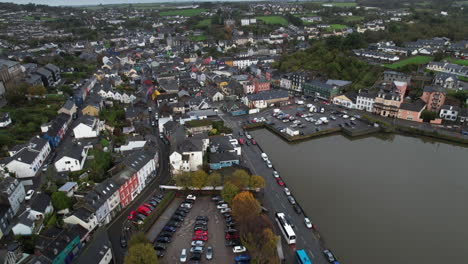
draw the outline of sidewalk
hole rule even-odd
[[[151,242],[153,242],[166,224],[170,219],[173,215],[175,211],[176,211],[183,200],[183,199],[179,198],[175,198],[171,203],[166,209],[162,215],[158,218],[156,222],[150,229],[146,234],[147,239]]]

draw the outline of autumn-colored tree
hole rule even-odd
[[[207,186],[220,186],[222,184],[221,175],[218,173],[214,172],[209,175],[207,179]]]
[[[129,248],[128,253],[125,257],[124,262],[124,264],[158,264],[158,261],[155,250],[153,248],[150,243],[139,243]]]
[[[246,223],[251,222],[254,217],[260,213],[260,203],[254,197],[251,192],[243,191],[235,196],[232,201],[231,206],[232,210],[232,214],[236,219],[242,227]]]
[[[44,86],[40,85],[36,86],[29,86],[27,90],[28,94],[31,95],[36,95],[40,96],[44,95],[47,91],[47,90]]]
[[[202,170],[198,170],[191,174],[191,186],[197,188],[201,188],[205,186],[206,186],[208,176],[206,172]]]
[[[148,243],[148,241],[144,233],[142,232],[137,232],[136,234],[132,235],[130,239],[128,244],[129,248],[130,248],[138,244],[143,244]]]
[[[265,187],[265,183],[264,178],[258,175],[252,175],[250,178],[249,184],[249,188],[255,189],[259,188],[263,188]]]
[[[234,172],[230,178],[230,182],[236,186],[240,189],[243,189],[249,185],[250,175],[244,170],[239,169],[235,171]]]
[[[191,186],[192,182],[191,180],[191,176],[189,172],[182,172],[176,175],[175,176],[175,181],[177,186],[182,187],[185,189],[190,186]]]
[[[225,201],[230,204],[239,191],[238,187],[229,182],[226,182],[223,187],[223,190],[221,191],[221,195],[224,201]]]

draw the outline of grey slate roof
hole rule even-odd
[[[425,86],[423,91],[426,92],[438,92],[446,94],[444,93],[446,93],[446,89],[440,86]]]
[[[209,158],[210,156],[210,163],[218,163],[222,161],[228,161],[239,160],[239,157],[230,152],[221,152],[219,153],[210,153]]]
[[[51,199],[49,195],[42,193],[38,193],[33,200],[31,204],[31,209],[38,212],[45,213],[46,209],[50,204],[51,203]]]
[[[99,228],[95,233],[93,237],[92,241],[88,242],[86,248],[83,249],[81,254],[77,258],[76,264],[84,264],[99,263],[102,259],[106,253],[111,247],[111,244],[109,240],[108,234],[105,228]]]
[[[403,103],[400,105],[400,109],[412,111],[419,112],[426,106],[426,103],[420,99],[419,99],[414,102],[410,103]]]
[[[260,92],[256,94],[251,94],[247,95],[248,100],[251,101],[266,100],[270,100],[283,98],[287,98],[290,96],[289,95],[288,91],[284,90],[269,90],[271,91],[266,91]]]

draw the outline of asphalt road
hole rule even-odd
[[[251,169],[254,174],[262,176],[265,180],[266,186],[259,198],[269,211],[268,215],[270,216],[275,228],[276,233],[281,235],[284,255],[285,253],[286,263],[295,263],[294,249],[305,249],[313,263],[328,263],[322,253],[323,248],[319,239],[318,234],[314,234],[314,231],[306,227],[304,221],[305,216],[303,213],[299,215],[294,211],[292,206],[289,202],[284,192],[284,187],[279,186],[272,174],[274,169],[274,163],[272,168],[268,168],[260,156],[262,152],[259,146],[252,145],[248,146],[244,145],[242,149],[243,164]],[[285,241],[274,219],[274,213],[283,212],[294,226],[294,231],[297,237],[295,247],[289,246]],[[222,118],[225,122],[225,124],[233,129],[233,134],[236,138],[240,138],[238,132],[242,130],[241,125],[244,119],[223,115]],[[246,139],[245,136],[241,138]]]

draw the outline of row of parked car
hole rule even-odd
[[[157,205],[162,201],[163,197],[164,196],[160,194],[154,196],[149,200],[145,203],[139,206],[135,211],[131,211],[128,217],[126,218],[129,220],[133,223],[139,225],[137,224],[142,224],[146,217],[150,215],[153,211],[155,211]]]
[[[208,261],[213,259],[213,247],[210,246],[206,247],[206,253],[204,247],[208,239],[208,224],[209,218],[206,216],[197,216],[195,220],[194,231],[191,244],[190,253],[190,260],[194,263],[198,263],[202,258],[204,251],[205,253],[205,257]],[[187,261],[187,257],[188,253],[186,249],[184,248],[181,253],[180,260],[183,263]]]
[[[186,199],[174,213],[162,230],[158,235],[155,240],[154,248],[158,257],[162,258],[164,255],[168,245],[172,242],[172,238],[174,234],[181,225],[185,218],[189,213],[192,206],[196,199],[196,197],[192,195],[188,195]]]

